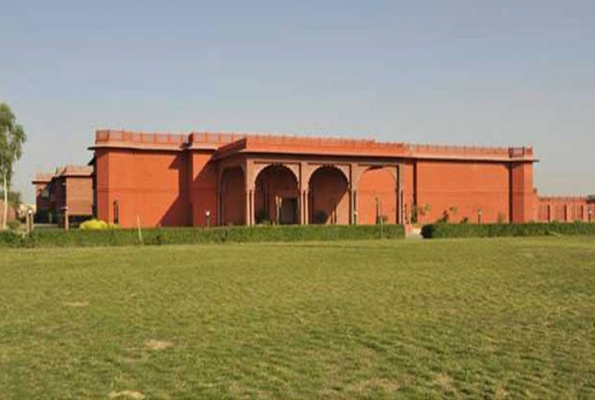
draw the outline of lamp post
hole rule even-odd
[[[33,211],[32,209],[28,209],[27,212],[26,225],[27,233],[30,233],[33,229]]]
[[[205,212],[206,220],[206,224],[207,228],[210,227],[210,218],[211,214],[210,210],[208,210]]]
[[[478,224],[482,224],[482,214],[483,214],[481,209],[478,209]]]

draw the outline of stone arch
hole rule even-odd
[[[361,173],[358,183],[357,192],[357,218],[358,224],[376,224],[380,217],[384,218],[385,223],[394,224],[397,222],[397,212],[398,208],[397,199],[397,181],[395,172],[388,167],[369,167]]]
[[[350,220],[350,205],[349,180],[344,171],[332,165],[325,165],[318,168],[311,173],[309,181],[309,196],[308,200],[309,204],[309,223],[318,224],[349,224]]]
[[[299,213],[299,202],[300,196],[298,178],[295,173],[288,166],[281,164],[270,164],[256,172],[254,198],[254,210],[255,214],[254,219],[258,224],[267,221],[275,223],[286,224],[297,224],[300,222]]]
[[[246,217],[245,174],[244,170],[240,165],[223,170],[220,181],[220,214],[220,221],[221,225],[246,225]]]

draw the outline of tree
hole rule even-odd
[[[14,164],[21,158],[23,151],[23,145],[26,140],[26,135],[22,126],[16,123],[16,118],[9,106],[4,103],[0,103],[0,179],[2,184],[2,188],[4,200],[3,218],[2,229],[6,229],[8,213],[8,199],[12,178],[14,171]]]

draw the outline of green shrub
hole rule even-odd
[[[236,242],[289,242],[312,241],[353,240],[380,239],[381,235],[381,227],[374,225],[360,225],[356,226],[342,225],[310,225],[306,226],[291,225],[287,226],[257,226],[247,227],[237,226],[206,228],[168,228],[142,229],[143,245],[195,244]],[[0,236],[0,247],[25,247],[29,248],[60,247],[121,246],[132,246],[141,244],[136,229],[80,229],[67,231],[61,230],[36,230],[24,237],[8,232],[3,232]],[[384,225],[383,230],[385,239],[396,239],[404,237],[404,227],[399,225]]]
[[[316,224],[321,224],[319,225],[325,224],[328,220],[329,217],[327,213],[323,210],[317,210],[314,214],[313,219],[313,223]]]
[[[454,224],[442,223],[426,225],[422,227],[422,236],[425,238],[460,238],[483,237],[498,237],[537,236],[560,235],[595,235],[595,224],[584,223],[580,222],[570,223],[564,223],[554,222],[552,223],[501,224]]]
[[[17,220],[10,220],[12,221],[8,221],[7,225],[8,229],[12,231],[18,231],[22,224]]]
[[[273,224],[267,212],[263,210],[260,210],[260,211],[256,213],[256,217],[255,218],[256,224],[269,225]]]
[[[23,241],[22,236],[15,231],[9,230],[4,231],[0,231],[0,247],[20,247]]]

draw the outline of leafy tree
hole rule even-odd
[[[8,199],[12,178],[14,171],[14,164],[21,158],[23,151],[23,145],[26,140],[26,135],[22,126],[16,123],[16,117],[8,105],[4,103],[0,103],[0,183],[1,181],[4,200],[3,220],[2,229],[6,229],[8,213]]]

